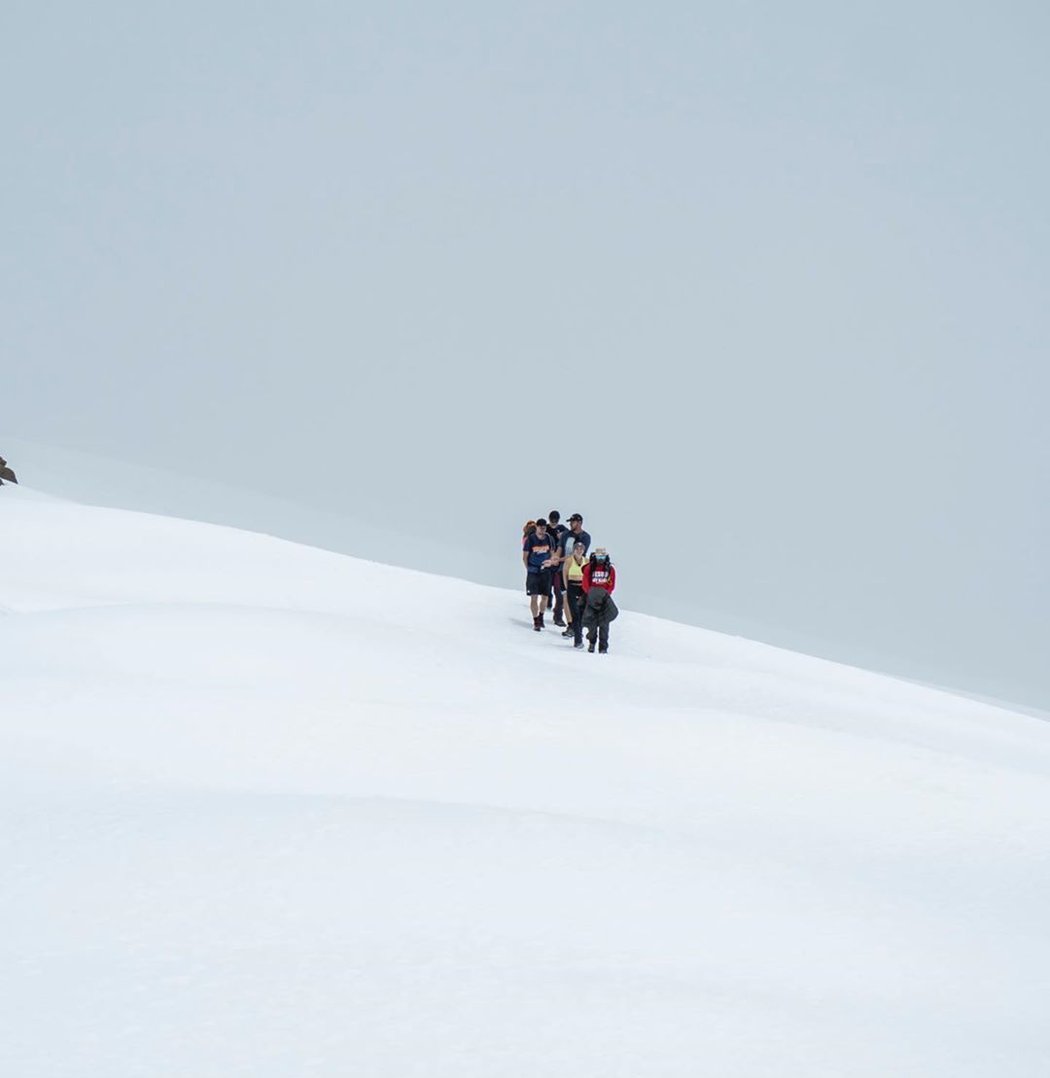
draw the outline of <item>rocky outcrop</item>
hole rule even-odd
[[[13,470],[8,467],[6,460],[0,457],[0,485],[2,485],[4,480],[17,484],[17,479]]]

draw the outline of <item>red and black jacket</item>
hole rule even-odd
[[[599,566],[590,560],[583,569],[582,584],[583,591],[587,593],[593,587],[605,590],[611,594],[614,590],[616,578],[615,567],[610,563]]]

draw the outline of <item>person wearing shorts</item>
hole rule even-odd
[[[534,532],[523,540],[523,563],[526,569],[526,590],[530,598],[530,604],[533,617],[533,629],[540,632],[544,627],[544,615],[551,589],[553,550],[553,540],[548,532],[546,519],[541,517],[537,520]]]

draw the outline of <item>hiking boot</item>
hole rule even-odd
[[[587,649],[589,653],[593,653],[595,650],[595,641],[589,641],[588,644]]]
[[[553,624],[558,627],[565,627],[566,625],[564,619],[556,615],[553,620]]]
[[[542,620],[539,616],[535,616],[533,620],[533,625],[534,631],[538,632],[542,630]]]
[[[573,631],[571,627],[567,627],[564,632],[563,630],[562,637],[567,638],[574,636]]]
[[[605,647],[599,647],[598,652],[600,654],[607,654],[608,652],[608,648],[607,646]]]
[[[544,619],[544,614],[539,614],[537,620],[538,624],[538,628],[541,629],[545,628]]]
[[[574,643],[574,649],[583,650],[584,645],[582,640]]]

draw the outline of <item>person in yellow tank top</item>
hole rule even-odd
[[[582,618],[586,597],[582,587],[583,571],[588,562],[583,541],[579,540],[574,543],[573,552],[564,562],[562,572],[567,595],[566,610],[569,617],[569,627],[562,636],[573,636],[574,648],[581,649],[583,645],[582,634],[583,622]]]

